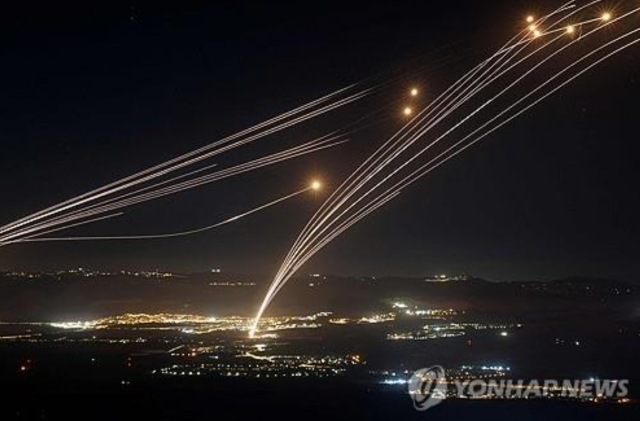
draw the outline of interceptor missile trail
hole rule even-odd
[[[48,237],[28,238],[17,240],[13,243],[69,242],[106,241],[132,241],[153,240],[170,239],[190,236],[207,232],[240,220],[309,192],[321,190],[322,184],[318,181],[314,181],[308,187],[272,201],[240,214],[229,218],[215,224],[195,229],[173,233],[146,235],[120,236],[98,236],[76,237]],[[71,228],[71,226],[66,226],[61,228],[43,233],[38,235],[46,235]],[[105,217],[91,222],[108,219]]]
[[[294,273],[310,258],[344,232],[401,194],[401,191],[396,191],[385,196],[381,196],[364,207],[336,228],[333,231],[311,250],[307,253],[301,261],[292,268]],[[270,294],[266,297],[259,310],[259,316],[250,329],[250,337],[254,337],[257,330],[259,321],[269,305],[282,288],[285,286],[286,282],[283,282],[276,285],[272,285],[273,289]]]
[[[386,163],[387,161],[387,163],[394,158],[400,153],[407,148],[410,144],[411,143],[407,144],[405,142],[405,146],[403,146],[400,150],[400,152],[396,152],[393,156],[384,158]],[[381,170],[387,164],[382,164],[377,167],[374,172],[377,172]],[[351,190],[351,195],[352,195],[362,186],[362,182],[361,185],[360,183],[356,189],[357,190]],[[482,76],[492,69],[493,66],[489,67]],[[504,57],[501,57],[498,61],[497,63],[501,63],[499,62],[504,59]],[[394,146],[398,144],[398,142],[401,142],[401,140],[398,140],[394,145]],[[518,38],[516,37],[515,37],[509,42],[511,42],[516,39]],[[481,69],[486,62],[482,64],[479,69]],[[348,199],[349,195],[346,199],[343,199],[341,203],[344,203],[344,200]],[[423,117],[423,119],[429,116],[430,113],[426,115],[428,116]],[[462,94],[461,94],[455,99],[457,100]],[[465,99],[470,97],[472,95],[467,95],[467,97]],[[380,162],[381,157],[380,159],[379,157],[377,162]],[[291,258],[290,255],[287,259],[287,261]],[[329,201],[333,199],[333,197],[329,199]],[[322,209],[321,211],[318,213],[322,213]],[[471,87],[474,85],[472,83]],[[371,178],[370,176],[367,180]],[[364,175],[364,171],[362,174]],[[470,88],[466,88],[469,89],[471,89]],[[436,109],[438,108],[436,107],[435,107]],[[382,149],[382,148],[380,149],[381,151]],[[451,112],[450,110],[449,113]],[[382,147],[384,148],[385,146]],[[326,221],[326,216],[325,219]]]
[[[515,40],[525,38],[526,30],[523,30],[506,43],[501,49],[490,58],[486,60],[464,76],[450,88],[446,91],[428,107],[422,111],[421,115],[427,112],[432,106],[444,101],[448,101],[453,94],[462,87],[482,70],[495,58],[500,56]],[[402,141],[402,137],[396,141],[397,135],[388,141],[380,148],[346,180],[340,188],[328,199],[327,204],[338,197],[342,191],[348,190],[359,177],[353,177],[359,174],[364,175],[376,162],[380,162],[384,155],[386,150],[391,150]],[[540,19],[538,23],[543,23],[551,17],[561,12],[575,7],[572,1],[565,4],[552,13]],[[301,236],[304,237],[306,231],[323,213],[327,206],[326,204],[312,219],[304,230]],[[418,125],[414,120],[406,125],[398,134],[402,133],[410,128],[412,124]],[[420,118],[423,120],[431,114],[431,111]],[[498,63],[505,58],[500,57]],[[295,250],[297,242],[291,250]],[[378,156],[379,152],[383,155]]]
[[[635,29],[580,56],[547,77],[543,83],[525,92],[514,102],[502,110],[493,110],[498,100],[517,87],[524,88],[523,84],[534,72],[538,73],[554,59],[569,50],[572,46],[611,25],[639,12],[640,7],[615,18],[609,11],[599,17],[570,22],[571,18],[602,1],[597,0],[579,8],[572,2],[539,20],[528,19],[539,32],[538,36],[526,35],[531,28],[516,36],[497,52],[463,77],[428,107],[422,111],[360,166],[330,197],[306,226],[292,247],[275,277],[259,309],[250,332],[251,336],[256,333],[261,317],[275,297],[296,272],[315,254],[358,221],[381,199],[386,204],[406,188],[500,128],[507,124],[606,60],[639,43],[640,39],[633,39],[602,57],[597,56],[640,31]],[[483,110],[490,110],[494,116],[469,133],[451,145],[446,144],[454,133],[478,118]],[[425,164],[405,176],[400,173],[438,143],[445,143],[443,152],[439,152]],[[435,140],[408,155],[409,148],[438,126],[441,132]],[[486,91],[490,93],[490,98],[481,98],[482,103],[470,112],[466,112],[459,118],[454,118],[454,113]],[[597,26],[578,37],[571,37],[577,27],[581,31],[591,25]],[[506,81],[507,87],[496,86],[498,93],[487,91],[487,87]],[[540,55],[544,56],[527,69],[522,65]],[[372,198],[366,199],[381,187],[385,189]],[[550,36],[551,40],[540,45],[538,40]],[[546,24],[552,15],[561,15],[553,22]],[[569,43],[557,46],[563,38],[571,39]],[[382,173],[388,169],[392,170],[388,174]],[[569,74],[568,80],[560,80]],[[531,52],[526,52],[531,47],[535,49]],[[570,75],[575,69],[577,74]]]
[[[544,64],[549,60],[560,53],[572,45],[569,44],[549,56],[537,64],[514,82],[506,88],[502,90],[499,94],[493,97],[492,100],[465,117],[465,118],[457,123],[454,127],[450,129],[443,135],[430,144],[429,146],[413,156],[397,168],[381,182],[376,185],[374,189],[390,178],[419,157],[423,153],[427,151],[430,147],[437,143],[456,129],[484,108],[488,104],[501,96],[521,81],[535,70]],[[418,138],[428,131],[426,128],[425,130],[417,134],[415,138]],[[597,32],[600,28],[599,28],[584,36],[585,37]],[[556,79],[558,75],[557,75],[550,79],[551,81]],[[545,86],[550,82],[548,81],[541,86]],[[541,88],[539,87],[533,92],[536,92]],[[530,57],[528,55],[525,59]],[[491,120],[492,123],[495,120]],[[517,104],[521,102],[520,100]],[[484,128],[485,126],[480,127]]]
[[[294,268],[294,270],[295,270],[295,269]],[[279,288],[278,289],[279,291]]]
[[[627,43],[593,63],[548,93],[539,98],[515,114],[464,146],[453,153],[448,153],[467,141],[472,136],[468,136],[460,141],[404,179],[387,190],[380,197],[390,194],[390,191],[406,188],[426,175],[469,148],[512,120],[521,115],[550,96],[602,62],[640,42],[640,38]],[[591,56],[636,33],[640,32],[640,28],[616,39],[593,51],[587,56],[572,64],[561,72],[516,103],[477,130],[472,133],[473,135],[490,124],[535,93]]]
[[[486,64],[490,62],[490,60],[487,60],[484,62],[477,68],[468,74],[468,76],[463,77],[461,81],[464,82],[467,80],[469,75],[472,76],[484,67],[485,67]],[[499,56],[501,51],[505,50],[508,45],[518,38],[518,36],[515,36],[510,42],[505,45],[505,47],[493,56],[495,57]],[[568,3],[559,9],[560,10],[564,10],[573,5],[570,3]],[[387,144],[384,145],[383,148],[380,148],[379,151],[382,151],[384,147],[386,147],[389,143],[388,141]],[[548,18],[546,17],[542,19],[541,18],[541,22]],[[448,100],[450,96],[450,95],[446,97],[445,100]],[[430,114],[430,112],[427,116],[423,117],[423,120]],[[463,94],[459,95],[458,96],[456,99],[460,97]],[[435,103],[438,103],[439,101],[440,100],[436,100]],[[453,85],[455,86],[458,85],[458,83],[457,83]],[[464,83],[462,83],[459,85],[464,85]],[[407,128],[406,127],[402,129],[404,130]],[[468,98],[471,95],[467,95]],[[398,144],[396,141],[396,143],[394,146]],[[504,57],[500,59],[501,61]],[[431,107],[427,107],[427,109],[429,108]],[[488,69],[491,70],[491,69],[492,68]],[[364,172],[361,173],[364,174]],[[447,93],[446,91],[445,94]]]

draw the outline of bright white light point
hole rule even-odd
[[[568,26],[566,30],[567,33],[569,34],[573,34],[575,31],[575,27],[573,26]]]
[[[504,331],[499,334],[503,337],[508,337],[509,335],[509,333],[505,331]]]
[[[311,183],[311,189],[315,191],[320,191],[322,188],[322,184],[321,182],[316,180]]]
[[[534,37],[536,37],[537,38],[542,36],[542,32],[541,32],[537,30],[536,29],[533,33]]]
[[[535,17],[533,16],[528,16],[526,20],[527,20],[528,23],[533,23],[535,21]]]
[[[530,31],[533,32],[537,30],[537,26],[535,25],[530,25],[529,28]]]
[[[413,113],[413,109],[410,107],[406,107],[404,110],[404,115],[407,116],[411,116]]]
[[[607,13],[609,12],[602,14],[602,19],[603,21],[607,21],[611,20],[612,16],[611,13]]]
[[[416,97],[419,95],[419,90],[417,88],[413,88],[411,91],[411,96]]]

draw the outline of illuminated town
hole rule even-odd
[[[260,288],[259,278],[217,271],[193,275],[138,271],[101,272],[86,269],[51,273],[0,273],[0,288],[19,289],[36,285],[65,292],[48,301],[52,308],[60,301],[57,312],[69,312],[68,291],[103,291],[123,299],[109,288],[114,278],[138,294],[163,294],[171,298],[185,290],[201,292],[203,299],[219,310],[206,312],[150,311],[123,312],[91,318],[69,317],[50,319],[23,316],[16,320],[5,317],[0,322],[0,353],[6,356],[8,371],[19,382],[31,382],[63,369],[69,384],[84,384],[101,378],[99,388],[119,393],[150,388],[178,387],[182,389],[236,388],[240,391],[264,388],[279,390],[318,388],[325,390],[371,390],[385,400],[397,396],[406,398],[413,372],[436,363],[446,367],[445,391],[448,402],[512,402],[539,401],[586,406],[636,407],[638,396],[611,397],[590,394],[586,380],[614,378],[618,364],[626,364],[635,357],[601,359],[599,364],[581,362],[580,371],[568,370],[566,362],[605,352],[607,340],[593,334],[594,325],[608,337],[631,344],[640,343],[640,326],[616,321],[605,313],[586,319],[578,310],[569,324],[543,325],[536,319],[555,320],[555,314],[568,297],[578,297],[577,306],[592,302],[634,303],[638,294],[635,287],[591,281],[496,285],[467,276],[453,276],[445,283],[442,276],[412,280],[392,281],[381,278],[343,278],[314,274],[298,285],[299,302],[285,303],[292,313],[263,316],[257,335],[249,337],[254,320],[251,314],[230,314],[226,301]],[[460,295],[459,288],[476,292],[491,289],[512,304],[508,312],[492,312],[482,300],[471,305]],[[336,288],[370,295],[368,301],[325,306],[314,305],[315,294],[331,294]],[[558,378],[558,383],[523,386],[521,379],[538,378],[540,371],[536,364],[552,366],[545,378]],[[459,384],[471,384],[483,380],[492,388],[470,397],[460,396]],[[197,301],[187,297],[193,308],[202,308]],[[526,361],[537,354],[541,356],[537,363]],[[546,302],[542,308],[537,305],[540,296]],[[511,394],[495,393],[508,387]],[[127,298],[125,306],[139,302]],[[137,307],[145,310],[144,300]],[[431,296],[444,295],[436,301]]]
[[[251,317],[227,316],[223,317],[168,313],[148,314],[126,314],[92,320],[43,322],[1,322],[0,346],[18,346],[28,344],[40,346],[91,347],[133,346],[131,354],[125,354],[127,366],[132,370],[142,367],[151,378],[227,378],[269,381],[316,379],[342,379],[393,388],[406,386],[413,369],[402,368],[404,364],[394,366],[387,356],[382,362],[376,354],[358,346],[327,351],[317,347],[311,338],[352,336],[379,343],[428,342],[448,344],[458,342],[468,348],[474,341],[506,344],[527,333],[527,325],[516,320],[489,323],[476,321],[468,311],[452,308],[430,308],[413,299],[396,299],[386,301],[386,311],[355,316],[342,316],[333,312],[321,312],[307,315],[264,317],[259,334],[253,339],[246,338],[252,323]],[[517,367],[485,360],[480,364],[465,364],[446,370],[451,389],[454,382],[475,379],[507,381],[519,371]],[[544,398],[593,402],[568,386],[544,390]],[[18,368],[25,373],[36,370],[38,362],[30,359]],[[243,281],[235,282],[215,281],[225,285],[246,285]],[[553,344],[559,346],[566,344],[566,340],[554,337]],[[584,340],[578,338],[570,340],[573,346],[580,346]],[[505,399],[488,395],[483,399]],[[631,403],[628,399],[612,403]],[[92,357],[92,361],[99,361],[99,357]],[[132,381],[124,378],[124,385]]]

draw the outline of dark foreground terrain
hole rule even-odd
[[[401,391],[346,383],[342,381],[260,382],[230,381],[156,380],[137,378],[128,385],[117,385],[115,377],[112,388],[103,384],[72,384],[63,376],[34,386],[21,382],[4,391],[4,403],[0,412],[2,420],[68,420],[72,419],[95,420],[195,420],[210,419],[251,420],[255,419],[310,420],[387,420],[391,419],[414,420],[442,420],[473,419],[481,421],[498,420],[562,420],[569,419],[592,420],[638,420],[640,409],[635,405],[622,406],[609,404],[591,405],[568,402],[480,402],[450,401],[423,413],[414,410],[407,395]]]

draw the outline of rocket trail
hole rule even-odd
[[[354,93],[356,87],[364,83],[352,85],[259,124],[194,151],[112,183],[45,209],[6,225],[0,228],[0,246],[15,243],[17,239],[42,235],[43,231],[59,231],[61,226],[66,226],[100,214],[135,205],[210,183],[251,170],[261,168],[262,164],[245,171],[239,165],[235,174],[228,173],[223,177],[218,173],[197,177],[218,165],[212,164],[180,174],[180,172],[211,158],[305,122],[365,98],[380,90],[397,82],[405,76],[400,76]],[[395,106],[393,101],[340,129],[344,136],[382,124],[394,117],[378,118],[371,122],[366,121]],[[311,151],[301,151],[296,155],[290,155],[287,159],[324,149],[319,147]],[[283,159],[262,163],[268,165],[284,161]],[[177,171],[178,175],[166,178]]]
[[[402,193],[398,191],[386,196],[379,198],[363,208],[344,222],[320,243],[310,250],[306,256],[307,260],[344,232],[398,196]],[[250,337],[254,337],[257,331],[260,319],[272,301],[286,283],[273,284],[270,288],[270,292],[265,299],[259,310],[259,317],[256,318],[250,330]],[[298,270],[306,261],[304,259],[294,267],[294,272]]]
[[[86,225],[103,221],[115,218],[125,214],[121,212],[104,216],[91,219],[73,224],[68,225],[65,229],[69,229]],[[12,240],[14,241],[0,242],[0,248],[8,245],[15,244],[21,242],[20,240]],[[51,232],[56,232],[52,230]]]
[[[146,235],[122,236],[106,236],[84,237],[51,237],[27,238],[15,241],[16,243],[65,242],[108,241],[133,241],[152,240],[169,239],[190,236],[207,232],[226,225],[233,223],[262,211],[270,208],[299,196],[315,189],[313,187],[306,188],[277,199],[235,216],[229,218],[215,224],[195,229],[173,233]],[[60,230],[65,230],[71,228],[71,226],[66,226],[55,230],[43,233],[41,235],[47,235]],[[100,218],[90,222],[96,222],[107,218]]]
[[[114,211],[187,190],[259,169],[302,156],[337,146],[348,141],[340,136],[329,137],[325,136],[321,138],[276,154],[232,167],[194,180],[133,196],[126,195],[115,202],[107,201],[68,215],[34,225],[26,229],[0,237],[0,243],[9,244],[20,238],[77,220],[97,215],[102,213]]]
[[[371,92],[370,88],[338,100],[333,100],[342,93],[353,88],[354,85],[343,89],[253,127],[189,153],[105,186],[66,201],[54,206],[38,212],[7,225],[0,227],[0,234],[10,232],[26,225],[83,205],[134,186],[147,182],[210,158],[300,124],[367,97]]]

